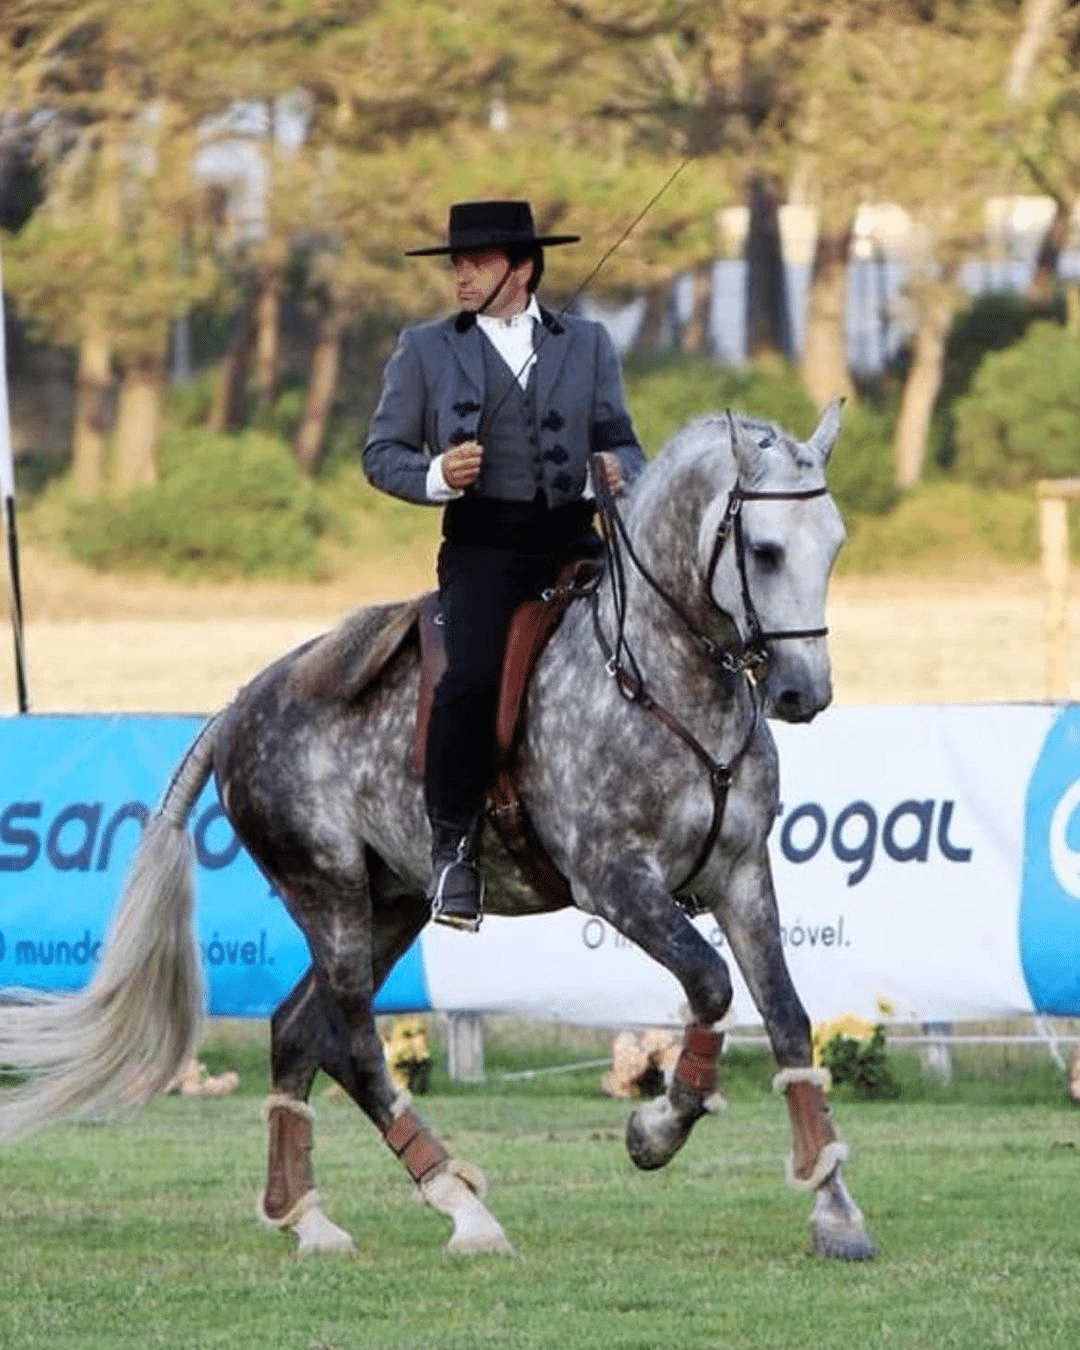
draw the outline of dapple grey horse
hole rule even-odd
[[[717,1103],[715,1074],[733,988],[725,962],[690,919],[710,910],[726,937],[767,1028],[792,1126],[788,1181],[814,1194],[812,1245],[825,1256],[866,1259],[874,1249],[840,1173],[845,1154],[825,1101],[826,1075],[812,1067],[809,1021],[785,965],[766,843],[778,806],[778,758],[766,716],[806,722],[832,699],[824,614],[828,577],[845,532],[823,475],[841,423],[837,401],[803,444],[771,423],[728,414],[691,422],[648,465],[620,511],[604,502],[608,561],[589,593],[573,600],[539,661],[528,697],[519,790],[533,828],[582,911],[598,915],[673,973],[685,992],[689,1015],[677,1066],[664,1094],[634,1110],[626,1133],[630,1157],[642,1169],[665,1165]],[[335,1079],[367,1114],[430,1205],[452,1221],[451,1250],[508,1250],[506,1235],[486,1206],[479,1169],[451,1156],[388,1076],[373,1014],[374,993],[429,919],[424,897],[430,842],[420,782],[409,767],[419,680],[414,602],[367,609],[263,671],[201,729],[143,832],[95,981],[77,997],[0,1010],[0,1061],[30,1069],[30,1083],[0,1105],[0,1136],[152,1095],[166,1087],[197,1041],[202,998],[185,821],[211,772],[232,827],[279,893],[309,943],[313,965],[272,1017],[272,1090],[264,1109],[269,1135],[268,1174],[259,1209],[266,1222],[294,1233],[300,1250],[348,1250],[352,1240],[323,1213],[311,1168],[312,1112],[306,1101],[319,1068]],[[482,848],[488,912],[516,916],[548,908],[489,829]]]

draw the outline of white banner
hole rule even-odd
[[[878,1020],[882,1001],[898,1020],[960,1020],[1033,1011],[1033,1002],[1021,960],[1019,920],[1028,785],[1056,712],[1045,706],[834,708],[806,727],[775,726],[780,751],[782,807],[770,842],[786,957],[797,988],[814,1022],[847,1012]],[[517,1011],[523,1015],[612,1024],[678,1023],[684,995],[674,979],[603,922],[577,912],[527,919],[488,918],[475,939],[431,927],[422,938],[425,971],[433,1008]],[[734,1019],[745,1026],[761,1021],[713,919],[702,917],[697,924],[730,962],[735,985]]]

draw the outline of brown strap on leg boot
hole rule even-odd
[[[824,1093],[831,1080],[827,1070],[804,1068],[781,1070],[773,1080],[774,1089],[785,1094],[793,1135],[793,1152],[788,1161],[788,1183],[798,1189],[812,1190],[821,1185],[848,1155],[847,1145],[838,1138]]]
[[[405,1107],[396,1116],[384,1132],[384,1138],[387,1144],[404,1165],[414,1182],[418,1184],[430,1173],[449,1159],[449,1154],[443,1146],[430,1132],[418,1115],[409,1107]]]
[[[313,1142],[313,1112],[305,1103],[281,1094],[273,1094],[265,1103],[263,1113],[268,1129],[268,1165],[266,1186],[259,1200],[259,1212],[264,1221],[276,1227],[290,1227],[319,1201],[314,1185],[311,1157]]]
[[[680,1083],[698,1093],[705,1099],[715,1093],[717,1077],[717,1061],[723,1045],[723,1033],[715,1031],[709,1026],[691,1024],[685,1028],[683,1046],[674,1070],[674,1078]]]

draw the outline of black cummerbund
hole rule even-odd
[[[592,499],[577,501],[551,509],[539,491],[532,501],[507,501],[467,494],[450,502],[444,509],[442,531],[447,542],[460,545],[500,548],[526,553],[558,552],[590,528],[596,504]]]

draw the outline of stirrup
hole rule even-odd
[[[484,880],[472,863],[455,860],[444,865],[439,876],[431,904],[431,916],[434,921],[461,931],[476,933],[479,929],[483,918]],[[448,875],[454,868],[464,866],[473,871],[476,881],[476,890],[468,894],[446,894],[445,885]]]

